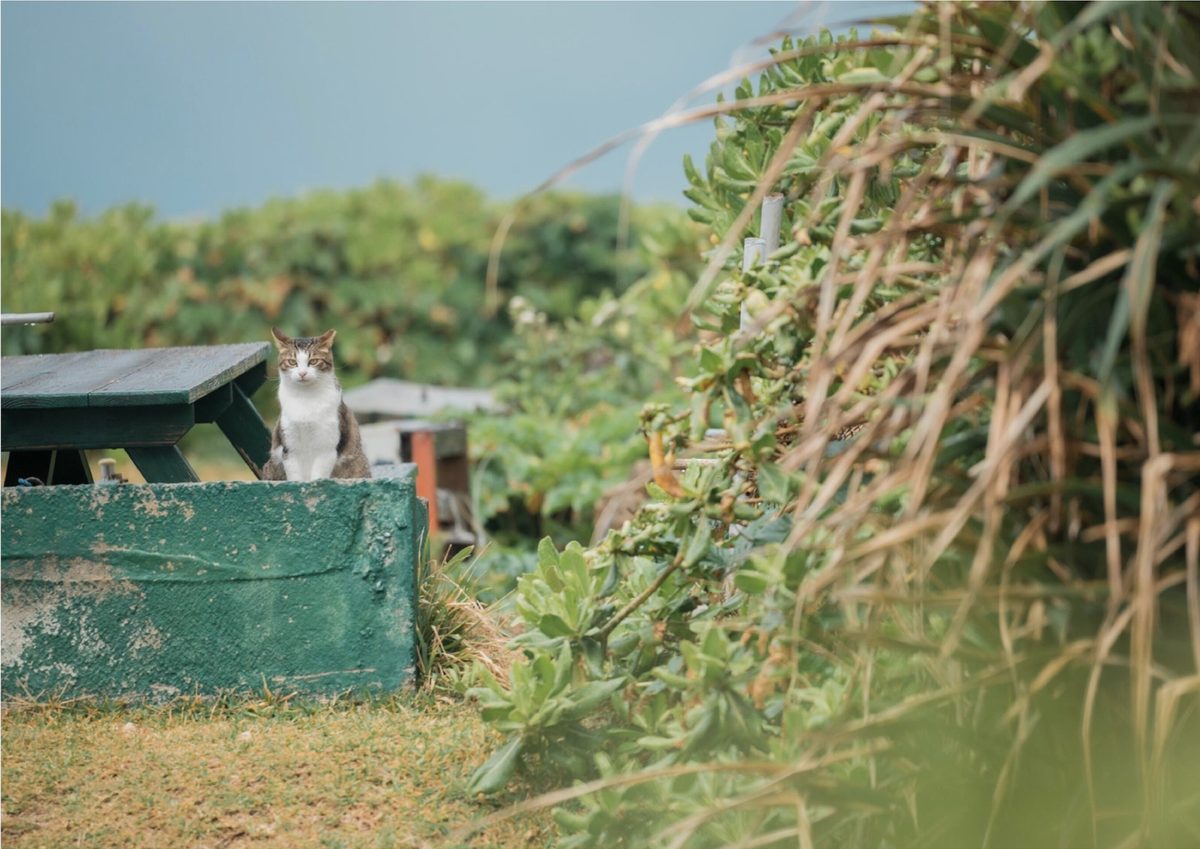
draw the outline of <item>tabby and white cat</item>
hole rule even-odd
[[[359,429],[354,416],[342,399],[341,387],[334,373],[332,345],[336,332],[331,330],[315,338],[300,337],[291,338],[272,327],[272,335],[278,349],[280,418],[273,430],[271,456],[263,469],[264,480],[310,481],[320,478],[370,478],[370,468],[362,447]]]

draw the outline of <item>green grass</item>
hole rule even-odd
[[[294,847],[446,847],[462,845],[454,835],[462,826],[490,812],[501,802],[472,799],[463,790],[468,776],[497,742],[470,705],[425,695],[408,695],[373,701],[296,702],[275,696],[257,700],[178,701],[162,707],[124,708],[87,703],[9,706],[3,714],[3,842],[6,847]],[[543,847],[553,840],[553,827],[546,817],[525,816],[503,822],[469,837],[471,847]]]

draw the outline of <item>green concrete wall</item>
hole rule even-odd
[[[133,696],[162,699],[184,694],[269,688],[317,694],[353,689],[392,690],[414,676],[417,604],[416,563],[426,529],[424,504],[415,496],[415,467],[403,467],[398,477],[356,481],[258,482],[4,488],[0,553],[2,694]]]

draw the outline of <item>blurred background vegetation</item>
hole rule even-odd
[[[148,206],[129,205],[85,218],[70,201],[57,202],[44,219],[9,210],[3,212],[3,308],[11,313],[53,307],[58,317],[50,327],[15,327],[3,333],[4,354],[56,352],[106,347],[212,344],[267,339],[271,323],[298,334],[336,325],[342,381],[350,385],[381,375],[452,385],[489,385],[501,377],[512,328],[507,314],[489,315],[481,306],[490,241],[504,208],[468,184],[423,176],[412,185],[384,181],[356,191],[315,193],[228,212],[211,221],[161,221]],[[633,220],[634,250],[616,252],[618,198],[552,192],[527,204],[505,247],[499,286],[503,296],[519,295],[555,321],[570,317],[585,298],[622,292],[650,268],[649,253],[637,245],[645,233],[672,251],[687,237],[680,212],[670,207],[637,210]]]

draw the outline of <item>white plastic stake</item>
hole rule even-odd
[[[760,237],[765,244],[762,260],[764,263],[767,258],[780,247],[780,235],[784,197],[780,194],[772,194],[764,198],[761,208]]]

